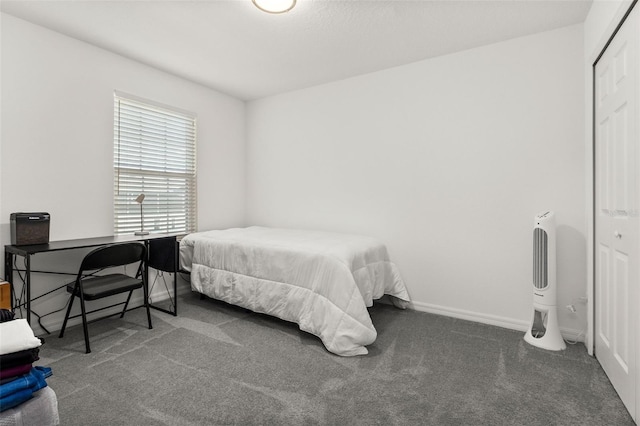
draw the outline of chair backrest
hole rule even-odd
[[[162,271],[173,272],[177,270],[176,257],[177,243],[175,237],[153,239],[149,240],[149,250],[148,263],[149,267]]]
[[[142,243],[133,242],[131,243],[113,244],[97,248],[86,255],[83,260],[80,268],[80,272],[112,267],[120,266],[143,261],[146,254],[146,248]]]

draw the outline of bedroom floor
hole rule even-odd
[[[520,332],[414,311],[403,311],[379,302],[369,311],[379,336],[365,357],[341,358],[326,351],[318,338],[300,331],[295,325],[189,293],[179,297],[179,317],[152,311],[154,330],[147,330],[144,309],[129,312],[124,319],[112,318],[89,325],[93,353],[85,354],[81,327],[69,328],[63,340],[51,335],[41,349],[39,365],[51,366],[54,374],[47,380],[58,396],[60,419],[62,425],[225,425],[229,424],[294,425],[418,425],[480,424],[487,425],[630,425],[634,424],[597,361],[587,354],[583,344],[571,345],[563,352],[549,352],[526,344]]]

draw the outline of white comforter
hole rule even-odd
[[[390,262],[385,245],[372,238],[334,233],[254,227],[193,233],[181,240],[181,259],[183,268],[191,271],[191,285],[194,290],[214,298],[258,312],[269,314],[298,324],[300,329],[318,336],[328,350],[338,355],[349,356],[367,354],[365,346],[374,342],[377,334],[366,308],[385,293],[391,295],[395,305],[404,309],[409,301],[408,293],[395,265]]]

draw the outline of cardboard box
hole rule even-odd
[[[5,281],[0,281],[0,309],[4,309],[11,310],[11,295],[10,284]]]

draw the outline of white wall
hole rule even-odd
[[[587,292],[589,300],[588,309],[588,330],[586,344],[589,353],[593,355],[594,345],[594,316],[593,277],[592,273],[593,269],[593,181],[593,135],[592,131],[593,121],[593,65],[602,50],[620,22],[631,4],[631,0],[616,1],[612,0],[595,0],[584,23],[584,63],[583,68],[584,76],[585,110],[585,164],[586,172],[585,176],[586,198],[585,209],[587,213],[586,219],[587,237]]]
[[[244,220],[245,154],[245,106],[243,102],[198,85],[2,13],[1,111],[0,224],[0,243],[9,244],[9,218],[12,211],[48,211],[51,215],[50,239],[61,240],[113,234],[113,91],[118,90],[196,113],[198,117],[197,131],[198,185],[198,220],[200,229],[242,225]],[[60,269],[77,268],[78,263],[64,255],[52,260],[34,258],[34,262],[52,262]],[[47,318],[48,323],[57,323],[59,318]],[[47,302],[52,306],[60,305],[58,300]],[[40,310],[45,313],[49,307],[44,305]]]
[[[532,311],[531,271],[533,219],[542,210],[556,210],[558,225],[558,263],[560,322],[565,334],[574,337],[586,328],[586,313],[569,314],[563,306],[585,295],[586,281],[583,39],[581,24],[294,92],[250,102],[247,107],[247,223],[252,224],[333,230],[373,235],[387,243],[392,259],[398,264],[416,308],[525,330]]]

